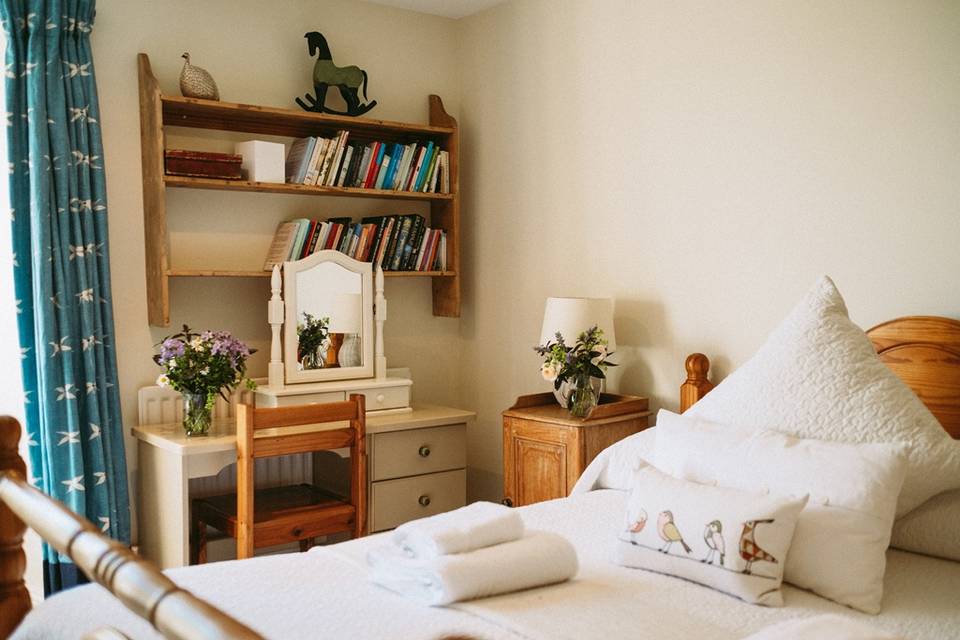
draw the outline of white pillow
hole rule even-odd
[[[897,508],[897,518],[942,491],[960,488],[960,443],[952,439],[914,393],[881,362],[868,338],[848,317],[845,303],[831,280],[824,275],[774,332],[756,354],[689,410],[689,415],[724,424],[736,424],[756,430],[769,429],[802,437],[844,442],[908,442],[912,447],[908,459],[908,470]]]
[[[900,549],[952,560],[960,561],[960,491],[948,491],[936,496],[897,521],[894,526],[890,545]]]
[[[597,489],[610,489],[629,490],[632,485],[634,472],[646,464],[653,456],[656,437],[656,429],[652,427],[617,442],[603,450],[586,468],[571,491],[571,495],[588,492]]]
[[[800,516],[785,570],[785,580],[835,601],[869,613],[878,613],[881,605],[886,558],[897,500],[905,473],[904,447],[890,444],[851,444],[799,439],[773,432],[757,432],[728,425],[719,425],[661,410],[658,416],[658,435],[653,463],[660,471],[691,481],[782,495],[808,493],[811,499]]]
[[[620,529],[613,560],[620,565],[649,570],[690,580],[734,596],[747,602],[772,606],[783,606],[781,587],[784,565],[799,514],[808,498],[781,498],[731,489],[700,485],[670,477],[649,465],[635,472],[625,525]]]

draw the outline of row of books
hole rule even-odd
[[[428,227],[422,215],[369,216],[356,223],[349,218],[332,218],[325,220],[297,219],[281,223],[278,227],[263,268],[268,272],[275,264],[302,259],[320,250],[337,250],[357,260],[371,262],[375,269],[380,266],[386,271],[445,271],[447,267],[447,239],[445,231]]]
[[[367,144],[349,141],[350,131],[342,130],[331,138],[308,137],[295,140],[287,154],[285,170],[287,183],[325,186],[367,188],[426,193],[450,193],[449,154],[433,142],[404,144],[384,142],[371,142]]]

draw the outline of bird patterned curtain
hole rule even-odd
[[[108,535],[129,543],[130,519],[126,467],[117,378],[109,266],[106,192],[99,109],[90,42],[95,9],[93,0],[0,0],[7,43],[5,79],[10,198],[14,260],[14,277],[32,483],[99,526]],[[44,549],[45,591],[51,593],[86,580],[69,560],[48,547]]]

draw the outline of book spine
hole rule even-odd
[[[385,153],[378,172],[377,178],[374,184],[374,188],[379,189],[383,188],[386,177],[390,170],[391,157]]]
[[[401,258],[403,253],[403,248],[406,242],[413,220],[412,216],[404,216],[403,222],[391,257],[390,270],[394,271],[399,270]]]
[[[437,161],[440,157],[440,147],[438,146],[433,148],[433,152],[430,156],[430,164],[427,165],[427,169],[423,179],[423,186],[420,187],[420,191],[427,193],[430,191],[430,182],[433,178],[433,176],[437,169]]]
[[[412,191],[420,191],[426,174],[426,170],[428,169],[430,160],[432,157],[434,147],[434,143],[432,141],[428,143],[427,148],[424,155],[422,164],[418,168],[417,178]]]
[[[396,225],[396,216],[390,216],[387,220],[377,252],[374,261],[374,269],[383,266],[384,258]]]
[[[404,248],[404,253],[401,264],[400,270],[405,271],[411,270],[411,265],[415,258],[414,252],[419,249],[419,245],[425,224],[422,216],[417,215],[411,228],[411,232],[408,238],[408,242]]]
[[[418,150],[417,156],[414,163],[413,163],[408,182],[404,190],[408,191],[412,191],[418,174],[423,162],[423,157],[427,147],[420,147]]]
[[[308,223],[304,241],[297,259],[302,259],[308,255],[309,255],[310,244],[313,240],[314,235],[318,222],[310,220]]]
[[[275,233],[264,264],[263,271],[271,271],[273,266],[278,264],[282,264],[290,252],[291,248],[296,236],[297,226],[295,222],[282,222],[278,227]]]
[[[319,163],[324,147],[326,140],[319,138],[314,138],[314,145],[307,170],[302,183],[307,185],[311,185],[315,183],[318,170]]]
[[[383,144],[377,141],[371,151],[371,162],[363,183],[363,188],[370,188],[374,182],[379,169],[379,165],[382,159],[384,148]]]
[[[354,149],[352,146],[348,146],[345,152],[343,161],[336,184],[336,186],[341,187],[345,186],[346,177],[349,171],[350,166]]]
[[[356,169],[356,172],[350,184],[353,188],[358,188],[362,186],[362,182],[365,177],[367,169],[368,169],[371,155],[371,145],[366,145],[361,155],[361,159]]]
[[[349,131],[343,130],[340,134],[335,154],[331,164],[331,169],[328,173],[326,181],[326,186],[336,186],[343,158],[346,150],[346,146],[349,135]]]

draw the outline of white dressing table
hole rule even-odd
[[[367,415],[369,531],[374,532],[393,528],[408,520],[431,515],[464,506],[466,497],[465,467],[466,463],[465,436],[466,424],[476,416],[472,412],[432,405],[420,405],[401,413],[379,412]],[[187,438],[179,422],[138,426],[131,429],[138,442],[139,476],[139,545],[141,554],[164,569],[189,565],[190,479],[214,476],[227,466],[236,462],[235,419],[215,419],[208,436]],[[325,465],[315,471],[315,478],[332,479],[338,471]]]

